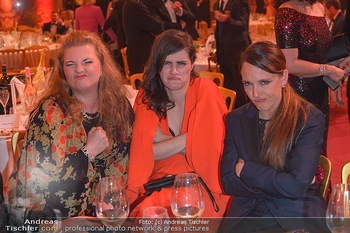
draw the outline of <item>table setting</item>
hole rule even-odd
[[[327,225],[329,229],[332,233],[343,233],[350,232],[350,184],[336,184],[333,188],[329,201],[327,209],[326,218]]]

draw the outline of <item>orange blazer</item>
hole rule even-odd
[[[169,158],[159,161],[154,161],[153,148],[153,141],[158,125],[159,125],[163,132],[170,135],[167,118],[160,120],[153,110],[149,110],[147,106],[142,103],[142,96],[143,92],[141,89],[134,104],[135,117],[130,154],[127,188],[127,193],[130,203],[133,203],[139,195],[144,193],[143,185],[149,181],[171,174],[193,171],[200,175],[214,196],[220,208],[221,217],[225,210],[228,198],[224,195],[220,183],[219,170],[225,132],[225,117],[227,113],[227,108],[223,99],[222,95],[215,84],[211,80],[204,78],[195,78],[193,83],[191,83],[187,90],[184,117],[181,134],[187,132],[186,151],[186,156],[179,154],[174,155]],[[171,192],[165,193],[163,188],[159,193],[155,192],[148,198],[157,197],[161,204],[170,206]],[[210,198],[205,204],[207,210],[212,209],[207,215],[211,215],[210,213],[214,211]],[[166,198],[162,201],[162,192],[166,195],[170,195],[170,199]],[[205,195],[206,191],[202,189]]]

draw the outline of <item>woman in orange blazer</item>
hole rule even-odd
[[[136,206],[129,216],[142,216],[144,209],[151,206],[163,206],[167,208],[170,216],[173,216],[170,208],[171,202],[172,188],[164,188],[145,197],[143,185],[148,182],[168,175],[194,171],[204,180],[214,198],[218,208],[214,207],[215,203],[209,198],[209,194],[202,186],[205,202],[205,210],[201,217],[218,217],[224,214],[228,198],[222,192],[219,180],[219,166],[220,158],[223,148],[223,142],[225,130],[224,119],[227,109],[222,96],[216,85],[209,79],[196,77],[193,68],[196,55],[191,37],[186,33],[176,30],[168,30],[160,35],[154,43],[151,55],[144,76],[143,88],[139,91],[134,108],[136,116],[133,132],[127,186],[129,202]]]

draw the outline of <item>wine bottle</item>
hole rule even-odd
[[[7,89],[9,92],[10,93],[8,103],[6,106],[7,112],[9,112],[9,110],[12,106],[12,102],[11,93],[10,83],[11,79],[10,78],[7,74],[7,71],[6,66],[4,63],[2,66],[2,76],[0,80],[0,88],[3,89]],[[3,114],[3,112],[0,112],[0,114]]]
[[[29,112],[32,111],[37,98],[37,92],[34,86],[33,85],[31,77],[30,69],[31,68],[27,67],[25,69],[26,82],[24,90],[24,107],[25,111]]]
[[[46,73],[44,72],[46,71],[45,64],[46,51],[43,49],[42,48],[41,53],[40,60],[35,72],[32,79],[32,82],[34,82],[40,79],[44,76],[45,76]]]
[[[7,74],[7,71],[6,66],[4,63],[2,66],[2,76],[0,84],[3,88],[4,87],[8,88],[10,84],[10,78]]]

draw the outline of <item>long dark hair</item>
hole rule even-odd
[[[192,65],[196,58],[196,53],[191,36],[184,32],[177,30],[167,30],[160,35],[155,41],[153,45],[151,55],[147,63],[146,68],[144,75],[144,80],[142,88],[144,90],[144,94],[142,97],[142,103],[147,104],[149,109],[153,110],[157,115],[161,119],[167,117],[166,110],[174,107],[174,102],[169,99],[167,92],[163,83],[161,80],[159,72],[162,70],[165,60],[168,55],[173,54],[182,50],[186,50],[188,54]],[[193,70],[191,72],[191,79],[195,78],[196,76]]]
[[[265,133],[261,154],[263,163],[268,165],[274,168],[283,170],[286,155],[293,145],[293,137],[296,126],[299,119],[303,120],[303,127],[305,126],[308,116],[309,109],[310,104],[306,102],[303,98],[296,94],[290,85],[287,83],[282,89],[282,98],[281,102],[270,120]],[[269,73],[283,75],[283,73],[286,69],[286,60],[283,53],[277,45],[267,41],[261,41],[250,45],[242,54],[240,62],[240,69],[245,61],[246,62],[263,70]],[[302,117],[300,118],[300,113]]]

